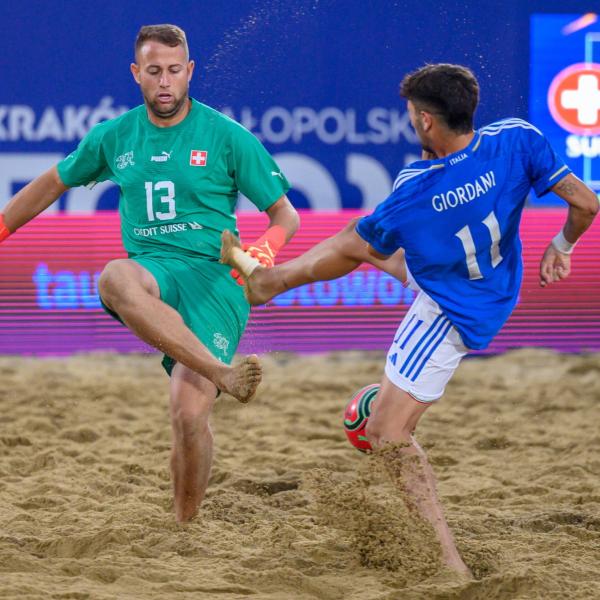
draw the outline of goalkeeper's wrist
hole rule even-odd
[[[259,247],[267,243],[274,255],[278,253],[281,248],[285,245],[287,234],[287,232],[285,228],[279,225],[274,225],[265,231],[263,235],[251,245]]]
[[[0,215],[0,242],[1,242],[10,236],[12,232],[7,228],[4,222],[4,216],[1,212]]]
[[[562,228],[552,240],[552,246],[560,253],[568,255],[572,253],[576,245],[576,242],[574,243],[569,242],[565,237]]]

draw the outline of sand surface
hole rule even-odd
[[[384,355],[352,353],[304,357],[277,354],[264,357],[265,381],[254,403],[242,406],[228,396],[219,399],[213,420],[217,451],[209,491],[200,516],[188,526],[178,526],[173,517],[168,463],[170,444],[166,380],[157,356],[86,355],[60,360],[0,357],[0,595],[1,599],[236,599],[240,598],[362,600],[391,599],[600,598],[600,355],[566,356],[539,350],[521,350],[499,357],[464,361],[441,402],[424,416],[416,436],[426,449],[437,476],[440,495],[460,550],[476,576],[468,583],[443,570],[428,532],[410,519],[398,493],[368,457],[349,447],[341,425],[344,402],[355,389],[379,379]]]

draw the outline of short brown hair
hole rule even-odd
[[[171,47],[175,47],[181,45],[189,58],[189,51],[185,32],[178,26],[170,24],[159,24],[157,25],[150,25],[142,26],[137,35],[135,43],[135,53],[136,57],[140,48],[145,42],[150,40],[158,42]]]
[[[414,103],[416,108],[437,114],[441,117],[449,129],[457,133],[467,133],[473,130],[473,117],[479,101],[479,84],[473,72],[465,66],[441,63],[427,65],[405,76],[400,85],[400,95]]]

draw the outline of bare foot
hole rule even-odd
[[[222,234],[221,239],[221,257],[220,262],[229,265],[238,271],[242,276],[244,280],[244,289],[246,297],[249,303],[254,306],[264,304],[272,298],[273,294],[268,291],[260,283],[266,269],[260,265],[259,261],[245,253],[242,248],[239,239],[229,231],[225,230]]]
[[[262,369],[257,355],[249,355],[240,364],[230,369],[216,385],[219,389],[231,395],[243,403],[249,402],[253,397],[262,379]]]

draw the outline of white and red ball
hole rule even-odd
[[[365,452],[372,449],[365,435],[365,428],[372,410],[372,404],[380,388],[380,384],[370,384],[357,392],[350,400],[345,408],[344,417],[344,430],[351,444],[359,450]]]

